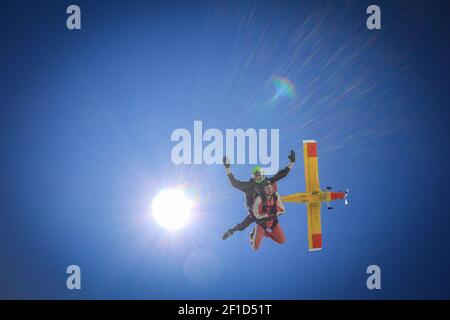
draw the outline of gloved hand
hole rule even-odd
[[[267,212],[267,206],[264,202],[262,205],[262,214],[266,214]]]
[[[230,168],[230,164],[229,160],[225,155],[223,158],[223,163],[226,169],[227,167],[227,169]]]
[[[277,212],[277,210],[276,206],[272,206],[271,208],[270,206],[270,215],[275,216]]]
[[[289,156],[288,154],[288,159],[289,157],[290,162],[295,163],[296,158],[295,157],[295,153],[292,149]]]

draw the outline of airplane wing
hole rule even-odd
[[[317,142],[314,140],[303,140],[304,165],[306,186],[306,192],[309,193],[316,192],[320,192],[320,188],[318,172],[317,146]]]
[[[319,203],[307,203],[307,213],[308,235],[309,251],[316,251],[322,249],[322,242],[321,219],[321,214],[320,216],[321,204]]]

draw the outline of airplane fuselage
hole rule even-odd
[[[342,192],[319,191],[321,192],[315,192],[309,193],[305,192],[301,193],[297,193],[286,196],[282,196],[281,198],[283,202],[305,203],[315,203],[330,202],[336,200],[345,198],[345,194],[346,193]]]

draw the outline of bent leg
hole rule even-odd
[[[254,218],[252,215],[248,214],[245,218],[244,220],[237,224],[231,229],[233,232],[238,231],[242,231],[246,229],[250,224],[254,222]]]
[[[229,236],[233,235],[234,232],[238,231],[242,231],[246,229],[249,225],[255,221],[255,219],[253,215],[248,214],[245,218],[244,220],[237,224],[232,228],[227,230],[223,235],[222,238],[224,240],[228,238]]]
[[[282,244],[286,241],[284,233],[279,223],[271,230],[273,231],[269,232],[266,232],[266,236],[270,237],[271,239],[280,244]]]
[[[256,229],[255,232],[254,237],[253,246],[252,246],[254,250],[258,250],[261,244],[262,239],[264,238],[265,232],[264,228],[262,226],[258,225],[256,225],[255,228]]]

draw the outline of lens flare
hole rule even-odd
[[[276,92],[274,96],[271,100],[271,102],[275,102],[282,97],[290,98],[291,99],[295,97],[296,93],[295,86],[289,79],[280,77],[275,77],[272,81],[273,84],[275,88]]]

